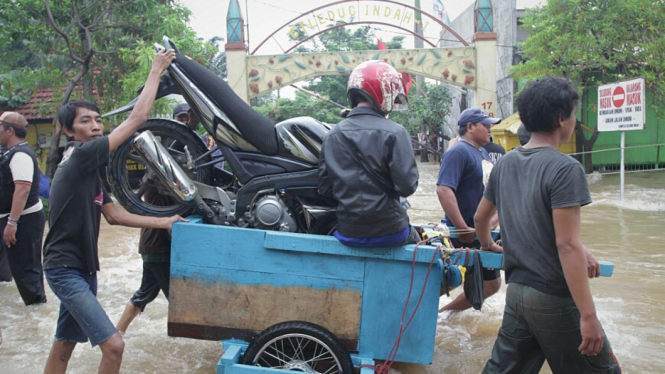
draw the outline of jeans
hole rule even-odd
[[[620,374],[621,370],[606,335],[601,353],[595,356],[582,355],[578,350],[582,340],[580,328],[580,313],[571,297],[561,297],[549,295],[518,283],[510,283],[507,290],[503,321],[493,348],[492,355],[482,373],[503,373],[538,374],[546,358],[553,374],[597,373]]]
[[[83,343],[89,340],[93,347],[102,343],[118,331],[108,317],[96,297],[97,291],[97,279],[96,272],[92,273],[79,269],[62,267],[45,270],[48,283],[54,293],[61,301],[58,321],[55,335],[55,339],[64,342]]]

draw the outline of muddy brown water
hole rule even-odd
[[[665,371],[665,301],[665,255],[663,251],[665,240],[665,172],[645,172],[627,175],[624,204],[619,201],[619,175],[589,175],[594,203],[582,209],[584,243],[601,259],[615,263],[614,277],[592,280],[592,288],[598,313],[625,373],[661,373]],[[125,339],[126,344],[121,373],[214,373],[222,352],[221,343],[166,336],[168,302],[161,294],[130,327]],[[492,346],[501,322],[505,285],[499,293],[485,302],[482,312],[472,311],[439,316],[432,365],[395,364],[392,371],[407,374],[434,373],[468,374],[480,372],[490,355]],[[0,373],[41,373],[51,346],[59,304],[57,298],[47,288],[48,304],[28,307],[23,306],[14,283],[0,283],[0,326],[4,340],[0,348]],[[116,323],[128,299],[139,286],[141,278],[141,259],[137,252],[139,230],[107,225],[103,220],[100,237],[101,271],[99,275],[99,298],[111,319]],[[410,200],[412,207],[410,215],[413,222],[437,222],[442,215],[435,193],[438,164],[419,164],[421,177],[419,189]],[[75,350],[69,366],[69,373],[96,373],[101,356],[100,350],[81,343]],[[546,366],[541,373],[551,373]]]

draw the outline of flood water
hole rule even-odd
[[[644,172],[627,175],[624,203],[620,203],[618,175],[593,175],[589,177],[594,203],[582,209],[583,241],[599,259],[615,263],[614,277],[594,279],[591,284],[598,314],[625,374],[662,373],[665,366],[665,291],[665,256],[662,252],[665,237],[665,172]],[[161,294],[131,325],[125,338],[126,344],[121,372],[129,373],[214,373],[222,352],[221,343],[168,337],[166,333],[168,302]],[[466,374],[480,372],[490,355],[492,346],[501,322],[505,291],[504,285],[499,293],[486,301],[482,311],[469,311],[439,317],[433,365],[394,364],[393,372],[406,374],[437,373]],[[0,348],[0,373],[41,373],[52,342],[59,303],[47,285],[48,304],[24,307],[13,283],[0,283],[0,326],[4,340]],[[128,299],[139,286],[141,278],[141,259],[137,252],[139,230],[107,225],[102,219],[100,247],[99,299],[113,322],[117,322]],[[412,207],[410,214],[413,222],[437,222],[442,216],[435,192],[438,164],[419,164],[421,178],[419,190],[410,200]],[[70,361],[68,373],[96,373],[101,356],[100,350],[80,343]],[[449,300],[445,297],[440,300],[442,305]],[[551,373],[546,366],[541,373]]]

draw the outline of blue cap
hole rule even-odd
[[[458,125],[462,127],[470,123],[476,124],[477,123],[481,123],[485,125],[494,125],[500,123],[502,119],[500,118],[494,118],[490,117],[484,112],[480,108],[473,107],[464,110],[460,115],[458,121]]]
[[[188,104],[186,104],[182,103],[184,104],[179,104],[174,108],[173,113],[173,118],[175,119],[178,115],[183,114],[187,114],[187,112],[190,108]]]

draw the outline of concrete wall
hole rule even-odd
[[[514,57],[516,51],[515,46],[517,31],[516,4],[516,0],[492,0],[494,8],[495,31],[497,34],[497,60],[496,68],[497,86],[497,108],[494,112],[497,117],[505,118],[514,112],[513,104],[514,86],[514,80],[508,75],[507,68],[513,65]]]
[[[513,65],[514,57],[516,52],[517,30],[517,19],[516,0],[492,0],[494,11],[494,30],[497,34],[497,60],[496,64],[497,108],[490,108],[487,112],[493,112],[496,117],[506,118],[514,112],[514,88],[514,80],[508,76],[507,68]],[[471,43],[474,32],[474,3],[452,21],[450,27],[458,33],[462,38]],[[466,96],[466,102],[461,104],[462,92],[459,88],[450,87],[450,91],[457,99],[458,105],[453,105],[453,110],[446,120],[454,126],[448,126],[446,134],[451,135],[456,129],[454,125],[459,115],[460,110],[474,105],[475,93],[469,90]],[[449,33],[443,33],[441,47],[463,46],[456,38]]]

